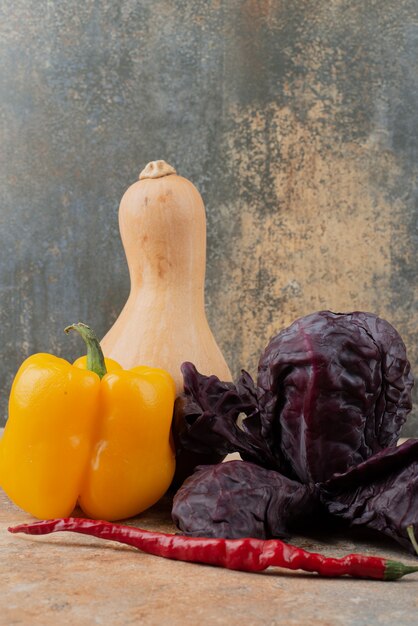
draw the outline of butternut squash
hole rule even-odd
[[[155,161],[148,164],[139,176],[139,180],[129,187],[121,200],[119,212],[119,226],[128,264],[131,284],[130,294],[120,315],[101,342],[104,355],[114,359],[127,369],[142,364],[167,370],[174,378],[177,394],[181,393],[183,386],[180,366],[183,361],[192,361],[199,371],[206,374],[216,374],[221,380],[231,381],[231,374],[211,331],[205,314],[204,291],[206,256],[206,221],[204,204],[198,191],[190,181],[176,174],[175,169],[163,161]]]

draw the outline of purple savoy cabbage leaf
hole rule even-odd
[[[243,371],[237,384],[221,382],[216,376],[206,376],[199,373],[193,364],[186,362],[181,365],[184,382],[184,392],[176,401],[174,417],[174,434],[177,456],[183,459],[190,451],[196,460],[200,456],[216,455],[221,459],[231,452],[239,452],[244,459],[272,469],[280,470],[280,462],[272,454],[265,439],[261,434],[261,425],[257,402],[257,393],[253,382],[249,374]]]
[[[187,479],[174,498],[172,513],[173,520],[186,535],[196,536],[235,538],[252,537],[263,538],[278,537],[283,538],[287,536],[290,528],[295,528],[303,516],[311,514],[317,505],[314,488],[294,481],[273,470],[268,470],[252,463],[235,460],[210,466],[199,466],[194,474]]]
[[[418,439],[411,439],[398,447],[386,448],[343,474],[334,476],[319,486],[320,499],[330,514],[347,521],[353,526],[363,526],[377,530],[401,543],[406,548],[413,553],[414,549],[408,536],[407,529],[409,525],[418,539]]]

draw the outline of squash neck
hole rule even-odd
[[[193,286],[186,280],[182,281],[177,279],[176,281],[144,280],[138,277],[134,278],[131,275],[131,286],[130,293],[135,294],[141,292],[141,293],[145,292],[149,294],[154,293],[162,293],[175,294],[180,296],[186,292],[193,294],[195,298],[200,298],[204,296],[204,286],[197,285]]]
[[[133,301],[137,301],[143,306],[147,303],[150,308],[154,308],[159,311],[163,308],[169,310],[175,303],[188,311],[195,310],[201,310],[205,304],[205,292],[203,286],[198,286],[192,287],[189,283],[178,281],[172,283],[150,282],[135,280],[131,280],[131,286],[129,300]]]

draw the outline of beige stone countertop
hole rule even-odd
[[[38,537],[8,534],[8,526],[34,520],[29,515],[20,510],[0,490],[0,517],[1,591],[0,624],[9,626],[50,625],[58,626],[72,624],[79,626],[100,624],[111,625],[195,625],[199,624],[256,625],[362,626],[398,624],[402,626],[416,625],[418,604],[418,572],[396,582],[382,582],[348,579],[324,579],[315,575],[272,568],[263,573],[246,573],[169,560],[141,553],[134,548],[73,533],[60,533]],[[385,556],[414,564],[414,559],[393,544],[347,534],[343,536],[315,538],[298,537],[293,540],[299,546],[339,557],[352,551]],[[156,506],[128,523],[148,529],[169,532],[176,532],[170,520],[170,498],[166,497]]]

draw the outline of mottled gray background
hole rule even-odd
[[[254,372],[260,351],[273,333],[299,316],[317,309],[372,310],[390,320],[403,335],[414,369],[418,372],[417,146],[418,142],[418,8],[417,0],[212,0],[169,1],[133,0],[84,1],[4,0],[1,6],[1,56],[0,359],[1,416],[5,417],[11,379],[21,361],[33,351],[51,351],[69,358],[77,356],[81,345],[63,334],[63,327],[82,319],[103,335],[116,318],[128,294],[128,275],[118,231],[117,210],[121,196],[149,160],[164,158],[198,186],[206,202],[208,226],[207,313],[213,331],[235,375],[242,366]],[[417,412],[403,434],[418,434]]]

